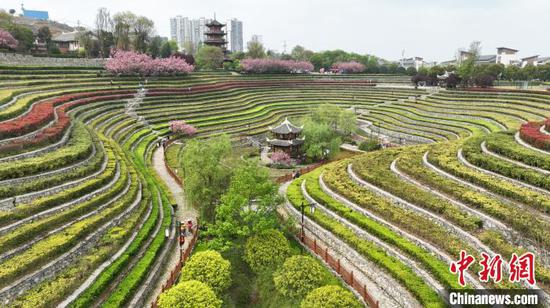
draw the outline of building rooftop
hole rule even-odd
[[[73,32],[63,33],[52,38],[52,41],[57,42],[69,42],[78,41],[77,36],[78,32],[76,31]]]
[[[519,50],[514,49],[506,47],[497,47],[497,51],[505,50],[513,52],[518,52]]]
[[[535,56],[531,56],[522,58],[520,59],[522,60],[526,61],[524,60],[536,59],[540,56],[538,55],[533,55]]]
[[[269,127],[270,131],[276,134],[284,134],[295,133],[299,133],[303,130],[303,126],[299,127],[292,124],[288,119],[289,118],[285,118],[285,119],[282,123],[275,127]]]
[[[475,60],[478,62],[496,62],[496,55],[481,55]]]

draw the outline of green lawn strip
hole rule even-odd
[[[137,146],[132,154],[134,163],[137,169],[145,178],[145,185],[150,192],[155,206],[164,210],[164,217],[160,231],[155,237],[141,259],[135,265],[105,301],[102,305],[104,307],[119,307],[127,302],[141,283],[146,277],[166,241],[163,230],[169,227],[171,222],[170,204],[170,200],[165,191],[159,183],[154,171],[147,163],[147,159],[151,155],[147,153],[148,145],[156,140],[156,136],[150,136],[143,139]],[[161,203],[159,204],[157,196],[159,193],[161,197]]]
[[[481,168],[504,176],[510,178],[542,188],[550,191],[550,176],[538,172],[530,169],[524,168],[508,162],[483,153],[481,148],[481,144],[485,138],[484,136],[475,136],[465,141],[462,148],[463,155],[466,160],[472,164]],[[550,213],[550,207],[545,209],[545,213]]]
[[[433,171],[425,167],[422,162],[423,148],[411,149],[401,154],[397,164],[398,169],[409,176],[420,182],[470,206],[475,209],[480,210],[508,225],[521,234],[537,242],[545,239],[545,231],[550,228],[548,223],[528,212],[505,204],[496,199],[479,192],[473,190],[459,183],[441,176]],[[480,240],[496,251],[509,258],[513,252],[523,252],[525,249],[509,244],[502,234],[495,231],[486,230],[479,233]],[[537,263],[537,276],[540,281],[548,284],[550,281],[550,270]]]
[[[517,131],[508,131],[497,133],[486,136],[486,147],[491,151],[506,157],[523,163],[532,166],[544,169],[550,171],[550,158],[549,156],[539,152],[531,150],[520,145],[515,141],[514,136]]]
[[[498,194],[505,196],[543,212],[547,212],[550,207],[550,200],[540,194],[523,188],[504,180],[499,179],[492,176],[481,173],[462,165],[458,160],[456,154],[461,146],[462,148],[462,142],[456,142],[443,146],[434,147],[428,156],[429,162],[435,165],[443,170],[467,181],[485,188]]]
[[[457,257],[462,249],[471,252],[477,251],[457,237],[451,234],[443,227],[429,219],[417,213],[413,210],[405,209],[394,205],[389,201],[362,187],[353,182],[346,171],[347,165],[350,161],[346,160],[341,162],[333,163],[327,166],[323,178],[329,188],[353,202],[376,215],[440,248],[448,254]]]
[[[482,221],[478,218],[463,210],[448,201],[437,196],[401,179],[390,170],[390,165],[401,153],[411,149],[411,147],[374,152],[367,155],[361,156],[353,160],[353,170],[362,179],[382,189],[411,203],[426,209],[447,220],[455,224],[467,232],[474,233],[480,229],[482,225]],[[419,146],[425,150],[429,147],[426,146]]]
[[[5,261],[0,268],[0,280],[4,286],[12,281],[18,276],[23,275],[37,269],[42,265],[56,256],[61,254],[104,223],[113,218],[124,210],[127,206],[133,202],[137,192],[138,186],[136,182],[132,182],[129,192],[111,206],[102,211],[83,220],[75,223],[68,227],[62,232],[56,233],[40,241],[24,252]]]
[[[22,159],[15,164],[11,161],[0,163],[0,180],[3,180],[27,176],[48,171],[54,170],[79,161],[88,157],[93,149],[91,133],[86,129],[84,125],[77,123],[74,128],[71,138],[66,146],[60,148],[40,156]]]

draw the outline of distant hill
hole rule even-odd
[[[38,20],[20,16],[14,16],[14,21],[18,24],[25,25],[31,28],[34,33],[36,33],[40,27],[44,26],[48,26],[53,36],[55,36],[65,32],[71,32],[75,30],[74,28],[66,24],[65,24],[50,20]]]

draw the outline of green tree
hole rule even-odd
[[[182,281],[195,280],[202,282],[209,286],[216,294],[220,294],[231,285],[231,266],[230,262],[222,257],[219,252],[212,250],[206,250],[194,254],[185,265],[182,270],[180,278]]]
[[[156,58],[160,56],[160,51],[162,43],[162,39],[160,36],[156,36],[152,38],[149,44],[148,49],[149,54],[154,58]]]
[[[406,74],[410,76],[413,76],[417,74],[417,71],[415,67],[408,67],[406,70]]]
[[[280,231],[273,229],[269,229],[250,237],[245,244],[244,257],[245,260],[253,271],[257,273],[275,270],[281,265],[283,264],[284,260],[290,256],[290,245],[288,241]]]
[[[291,52],[291,57],[296,60],[301,61],[309,61],[313,54],[313,52],[304,48],[303,46],[298,45],[294,47]]]
[[[475,76],[475,64],[481,52],[481,43],[478,41],[473,41],[470,45],[468,52],[468,57],[460,63],[458,69],[458,73],[463,82],[467,85],[471,85]]]
[[[328,285],[312,290],[301,303],[301,308],[359,308],[364,307],[357,299],[352,292],[343,288],[339,286],[333,285]]]
[[[262,43],[258,41],[254,40],[253,41],[249,41],[247,44],[247,57],[254,58],[262,58],[266,57],[266,55],[264,47]]]
[[[176,41],[170,40],[168,41],[163,42],[160,48],[160,56],[163,58],[167,58],[171,56],[174,53],[178,51],[178,46]]]
[[[160,308],[219,308],[222,306],[222,302],[208,285],[199,281],[193,280],[185,281],[179,283],[165,292],[161,293],[158,304]]]
[[[38,40],[45,43],[48,48],[51,44],[52,36],[51,32],[48,26],[43,26],[38,29],[37,36]]]
[[[339,130],[342,134],[346,136],[350,135],[356,131],[357,129],[357,119],[354,111],[347,109],[345,110],[341,110],[340,114],[339,115],[339,125],[338,123]]]
[[[183,153],[183,168],[187,202],[200,209],[201,217],[205,222],[210,223],[214,222],[215,208],[221,196],[226,190],[228,186],[232,170],[228,163],[228,158],[232,149],[230,140],[227,135],[222,135],[216,137],[204,140],[193,139],[188,141]]]
[[[505,79],[513,81],[522,80],[526,79],[525,78],[525,77],[521,69],[521,68],[518,67],[514,65],[510,65],[506,67],[503,74]]]
[[[282,295],[286,297],[296,299],[304,297],[307,294],[314,289],[321,287],[328,278],[324,269],[316,260],[309,256],[304,256],[298,255],[287,258],[281,269],[276,272],[273,278],[277,291]]]
[[[224,58],[224,54],[222,50],[218,47],[212,46],[202,46],[198,51],[196,55],[196,62],[198,67],[204,70],[213,70],[221,68],[223,63]]]
[[[545,81],[550,81],[550,63],[548,63],[544,65],[537,66],[537,78],[538,78]]]
[[[24,51],[29,51],[34,46],[34,42],[35,38],[33,33],[32,30],[24,26],[14,24],[13,26],[8,29],[8,30],[12,35],[19,43],[18,49],[20,49]]]
[[[305,141],[303,147],[306,156],[313,160],[318,160],[329,159],[339,152],[339,148],[342,143],[341,139],[328,124],[315,121],[316,120],[306,120],[304,123],[303,135],[305,136]]]
[[[523,68],[522,67],[523,74],[526,80],[531,80],[537,78],[537,67],[533,65],[528,65]]]
[[[279,199],[277,186],[269,178],[269,173],[267,169],[259,166],[255,163],[250,162],[242,165],[236,168],[231,179],[229,187],[221,198],[221,203],[215,208],[215,222],[208,226],[207,235],[214,237],[208,243],[211,248],[222,250],[228,249],[236,239],[244,238],[262,231],[268,229],[276,227],[278,223],[276,210],[279,203]]]
[[[345,110],[341,108],[336,105],[330,104],[323,104],[312,110],[312,119],[317,122],[326,124],[330,127],[336,132],[344,135],[348,135],[355,131],[357,126],[356,123],[357,123],[356,116],[354,112],[350,110]]]
[[[133,44],[134,50],[145,53],[148,49],[148,45],[150,42],[151,36],[154,31],[154,22],[146,17],[142,16],[138,16],[133,25],[133,31],[134,37]]]

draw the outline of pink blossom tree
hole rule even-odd
[[[271,159],[275,164],[288,165],[286,166],[291,165],[291,158],[289,154],[285,152],[281,151],[276,151],[271,155]]]
[[[17,48],[17,47],[19,43],[8,31],[0,29],[0,48],[4,48],[13,49]]]
[[[185,60],[174,56],[167,58],[162,58],[152,59],[149,55],[132,51],[115,50],[112,55],[105,65],[105,68],[110,72],[114,74],[122,74],[126,75],[137,74],[145,76],[150,76],[167,75],[179,73],[187,74],[194,70],[193,66],[185,62]]]
[[[364,71],[366,67],[362,64],[355,61],[351,61],[349,62],[341,62],[335,63],[332,67],[333,69],[337,69],[343,73],[360,73]]]
[[[307,73],[313,71],[314,67],[309,61],[277,60],[279,59],[258,59],[246,58],[248,59],[243,59],[240,63],[242,71],[249,73]]]
[[[174,120],[169,123],[170,130],[172,133],[181,134],[187,136],[191,136],[197,133],[197,129],[193,126],[189,124],[182,120]]]

